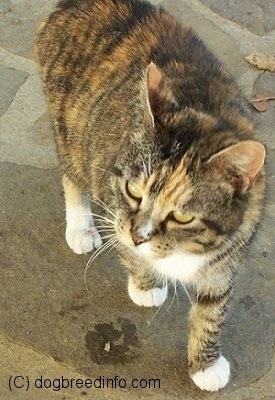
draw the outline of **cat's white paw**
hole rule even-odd
[[[91,219],[87,210],[81,207],[66,207],[66,218],[67,222],[66,231],[66,240],[70,248],[77,254],[86,254],[94,249],[99,248],[102,244],[102,240],[97,230],[94,226],[93,220]]]
[[[157,307],[163,304],[166,299],[168,290],[167,291],[167,286],[160,288],[157,287],[150,290],[145,291],[138,289],[134,283],[133,282],[131,278],[129,278],[128,287],[128,292],[129,296],[136,305],[148,307],[157,306]]]
[[[213,391],[211,392],[217,391],[222,388],[228,383],[230,376],[230,365],[228,361],[221,355],[212,365],[204,370],[198,372],[190,376],[194,383],[202,390]]]
[[[69,225],[66,230],[66,240],[70,248],[77,254],[85,254],[95,249],[99,248],[102,244],[102,240],[96,228],[94,227],[85,230],[71,229]]]

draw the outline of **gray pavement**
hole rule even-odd
[[[197,390],[188,379],[186,367],[186,342],[188,298],[179,287],[177,299],[172,294],[160,311],[137,308],[129,299],[126,290],[126,275],[112,252],[97,259],[88,273],[89,294],[85,288],[83,274],[88,257],[74,255],[66,245],[64,237],[64,206],[52,132],[35,64],[32,58],[32,45],[38,20],[52,10],[55,0],[0,0],[0,257],[0,400],[29,399],[168,399],[275,400],[275,394],[275,289],[275,204],[274,200],[275,184],[275,101],[270,102],[271,109],[263,113],[254,112],[259,134],[268,149],[267,162],[268,186],[265,215],[258,235],[244,261],[246,267],[238,282],[234,304],[224,332],[224,352],[232,363],[232,379],[227,388],[219,393],[209,394]],[[248,65],[242,58],[252,51],[274,54],[275,42],[275,0],[218,1],[206,0],[167,0],[153,2],[160,4],[186,24],[191,25],[230,69],[247,96],[268,91],[275,91],[275,74],[258,70]],[[106,389],[84,388],[56,390],[35,388],[41,376],[52,379],[60,377],[85,379],[117,376],[127,380],[127,388]],[[160,380],[160,388],[142,389],[129,389],[129,382],[133,379],[156,378]],[[23,376],[16,381],[19,387],[29,379],[30,389],[9,390],[9,376]]]

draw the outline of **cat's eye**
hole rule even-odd
[[[187,224],[194,220],[194,215],[191,214],[187,212],[179,210],[175,210],[172,212],[172,216],[175,221],[182,224]]]
[[[126,184],[126,190],[128,195],[132,198],[136,200],[141,200],[143,195],[141,188],[133,181],[128,181]]]

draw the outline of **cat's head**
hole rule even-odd
[[[180,108],[169,84],[159,69],[152,62],[147,69],[145,86],[147,110],[142,131],[131,135],[115,161],[113,189],[116,195],[116,229],[119,240],[130,249],[147,258],[160,259],[175,254],[204,254],[214,252],[229,240],[232,235],[242,227],[250,231],[258,215],[257,195],[252,196],[261,186],[261,171],[265,157],[265,148],[261,143],[236,131],[232,132],[232,127],[223,125],[214,116],[189,108]],[[231,117],[239,120],[239,125],[245,130],[245,119],[240,115]],[[247,127],[251,124],[246,120]]]

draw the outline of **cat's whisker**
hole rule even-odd
[[[87,217],[89,216],[96,217],[94,218],[96,222],[98,221],[103,223],[104,222],[110,226],[113,226],[115,221],[112,220],[104,216],[102,216],[95,214],[91,212],[86,213],[80,214],[78,215],[81,216]]]
[[[114,220],[109,217],[99,214],[92,212],[87,215],[93,215],[91,216],[99,218],[101,219],[108,220],[113,222]]]
[[[105,220],[107,219],[111,220],[111,219],[104,216],[97,215],[92,212],[85,212],[87,213],[77,214],[80,216],[84,216],[84,217],[88,216],[92,216],[98,218],[98,219],[100,218]]]
[[[113,247],[111,247],[108,249],[105,250],[107,251],[108,250],[108,253],[106,254],[110,254],[110,253],[113,249]],[[118,240],[113,243],[115,244],[119,242],[119,241]]]
[[[152,318],[152,321],[155,319],[159,312],[163,304],[162,304],[158,306],[157,309]]]
[[[114,227],[114,225],[112,224],[107,223],[104,225],[102,220],[102,224],[102,225],[99,223],[97,222],[101,222],[101,221],[95,221],[96,223],[95,222],[95,227],[98,229],[106,228],[107,230],[107,228],[111,230],[115,230]]]
[[[110,227],[98,229],[97,227],[93,227],[85,230],[85,233],[89,235],[87,236],[93,237],[97,235],[102,233],[105,234],[109,234],[115,236],[117,236],[116,235],[113,228],[110,228]],[[101,238],[103,239],[102,235]]]
[[[118,240],[113,237],[112,237],[92,254],[92,255],[86,264],[84,272],[84,281],[87,292],[89,293],[89,291],[87,281],[87,273],[91,265],[97,257],[109,248],[114,246],[118,241]]]
[[[177,288],[178,288],[178,282],[175,278],[173,281],[173,285],[175,292],[175,296],[177,300],[177,304],[179,305],[179,300]]]
[[[113,234],[109,234],[104,236],[101,236],[101,239],[104,240],[112,237],[116,237],[116,235],[114,232]]]
[[[171,279],[171,282],[174,288],[174,292],[171,300],[169,305],[165,311],[165,314],[164,312],[163,317],[169,312],[172,306],[175,299],[176,297],[178,300],[177,287],[177,281],[173,279],[172,281]],[[166,285],[168,285],[168,279],[166,276]]]
[[[162,286],[167,288],[168,291],[168,279],[166,275],[165,275],[163,276],[162,277]],[[162,307],[164,303],[163,301],[163,303],[159,305],[157,309],[152,318],[152,322],[153,321],[159,312]]]
[[[106,211],[112,216],[115,218],[116,218],[116,216],[114,212],[113,212],[109,206],[108,206],[99,198],[93,199],[95,198],[90,198],[87,196],[84,197],[89,201],[94,203],[101,208]]]
[[[104,243],[99,249],[98,248],[94,254],[93,252],[93,254],[88,262],[88,268],[100,254],[109,248],[109,247],[118,242],[118,241],[115,234],[111,234],[113,235],[108,235],[105,237],[102,238],[105,239],[109,236],[109,238],[106,243]]]
[[[110,175],[112,172],[110,170],[106,170],[106,169],[95,166],[93,166],[93,168],[106,173]]]
[[[116,233],[112,232],[114,231],[106,230],[98,230],[99,235],[100,233],[101,239],[103,239],[106,237],[101,235],[103,234],[104,235],[106,234],[116,236]]]
[[[180,283],[184,290],[189,301],[191,305],[191,307],[194,303],[184,283],[185,282],[180,281]]]
[[[116,231],[113,226],[104,226],[106,227],[102,226],[103,227],[99,226],[96,226],[98,232],[103,231],[109,232],[113,232],[115,233]]]
[[[176,280],[172,280],[172,282],[174,290],[173,296],[171,301],[166,311],[166,313],[169,312],[176,297],[178,300],[177,289],[177,282]]]
[[[96,224],[94,227],[98,229],[103,228],[105,228],[114,229],[113,225],[108,223],[107,225],[107,223],[104,225]],[[90,228],[87,228],[88,231]]]
[[[105,216],[104,216],[94,213],[89,214],[96,218],[97,219],[114,225],[115,221]]]
[[[110,239],[94,252],[88,261],[85,268],[85,274],[90,266],[97,257],[111,245],[112,245],[114,241],[112,238]]]
[[[109,235],[103,236],[101,236],[102,241],[108,237],[116,237],[116,234],[113,229],[108,228],[102,229],[96,229],[94,228],[93,230],[89,229],[86,230],[86,233],[90,234],[87,236],[91,236],[92,237],[98,234],[98,233],[102,234],[101,233],[107,234]]]
[[[97,199],[92,201],[94,202],[98,205],[100,206],[115,218],[116,218],[116,214],[110,209],[110,207],[105,204],[101,199],[97,198],[95,198]]]
[[[114,227],[110,226],[106,226],[102,225],[104,226],[99,226],[97,225],[96,227],[97,231],[104,230],[114,231]]]

